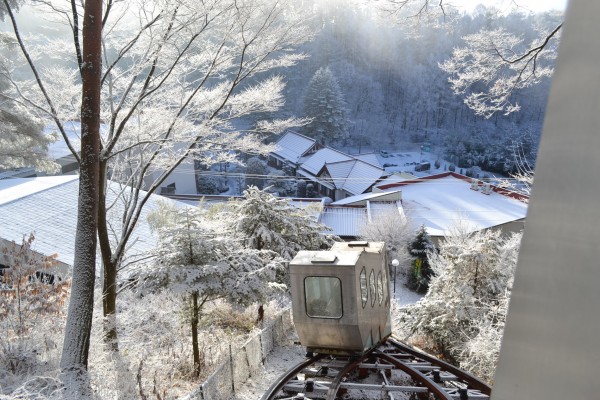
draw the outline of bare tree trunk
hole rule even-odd
[[[68,398],[83,397],[89,388],[86,383],[86,379],[92,322],[97,238],[98,182],[98,167],[100,138],[99,134],[100,122],[101,35],[102,27],[102,0],[87,0],[84,6],[84,15],[82,31],[83,39],[82,88],[81,123],[81,156],[78,213],[75,244],[75,254],[73,268],[73,281],[67,319],[61,363]],[[84,386],[78,386],[82,381]]]
[[[113,257],[109,236],[107,221],[106,198],[106,186],[107,182],[106,175],[106,161],[100,161],[99,174],[99,190],[98,221],[98,235],[99,245],[101,252],[103,267],[103,283],[102,296],[105,340],[111,350],[118,351],[118,339],[116,325],[116,309],[117,287],[117,268],[118,262]]]
[[[192,339],[193,353],[194,373],[197,378],[200,373],[201,363],[199,350],[198,335],[199,310],[198,303],[198,292],[192,292],[192,304],[191,327]]]

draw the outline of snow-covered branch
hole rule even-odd
[[[537,39],[530,43],[525,43],[524,39],[516,36],[501,28],[492,30],[483,30],[476,34],[464,36],[466,47],[454,49],[452,57],[440,64],[441,68],[450,75],[449,80],[455,93],[465,96],[465,103],[477,114],[488,118],[498,112],[509,114],[519,110],[520,106],[511,99],[514,92],[538,83],[552,75],[561,24],[551,31],[541,34],[541,39]]]

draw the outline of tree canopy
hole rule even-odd
[[[310,80],[304,100],[304,116],[313,120],[303,128],[307,135],[324,144],[343,143],[348,137],[348,133],[349,121],[347,117],[346,103],[339,85],[331,70],[327,67],[323,67],[318,69]]]

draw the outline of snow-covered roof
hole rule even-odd
[[[470,231],[485,229],[524,219],[527,211],[527,204],[523,201],[524,197],[493,186],[490,194],[485,194],[480,190],[472,190],[469,178],[453,173],[445,173],[425,178],[388,185],[378,186],[384,190],[402,190],[402,205],[405,213],[416,226],[425,225],[428,233],[433,236],[444,236],[458,223]]]
[[[6,204],[23,198],[55,187],[78,179],[78,176],[72,175],[61,175],[61,176],[27,178],[17,178],[0,180],[0,207]]]
[[[359,236],[362,227],[367,223],[368,219],[366,208],[362,207],[335,207],[325,206],[318,221],[332,229],[331,233],[340,236]]]
[[[307,171],[311,174],[315,176],[321,171],[325,163],[333,163],[343,161],[350,161],[354,159],[352,157],[344,153],[335,150],[330,148],[324,148],[317,151],[302,164],[301,168]]]
[[[360,236],[363,229],[366,224],[379,216],[390,215],[390,213],[401,215],[403,214],[399,201],[369,201],[363,206],[336,206],[332,205],[324,207],[318,221],[332,229],[331,233],[338,236],[347,236],[356,237]]]
[[[362,154],[354,155],[355,158],[368,163],[375,166],[379,167],[383,166],[382,165],[376,153],[365,153],[367,154]]]
[[[386,172],[382,169],[360,160],[347,160],[349,161],[327,162],[324,167],[328,172],[337,189],[342,189],[353,195],[361,194],[380,179]]]
[[[74,247],[77,215],[78,191],[79,183],[78,176],[59,176],[0,180],[0,238],[20,243],[24,235],[35,232],[34,250],[45,255],[58,254],[58,260],[71,266],[74,258]],[[156,245],[156,240],[147,223],[147,214],[157,206],[157,200],[171,201],[157,195],[151,195],[143,211],[132,237],[128,251],[128,255],[139,254],[151,249]],[[107,198],[110,203],[114,202],[119,185],[110,182]],[[115,217],[111,228],[117,228],[119,219]],[[115,202],[113,207],[118,207],[119,202]]]
[[[297,133],[288,131],[281,137],[277,143],[277,149],[273,153],[283,159],[298,163],[301,157],[313,147],[317,142],[313,139]]]
[[[403,172],[402,174],[398,173],[395,173],[387,177],[380,182],[379,182],[377,186],[381,186],[393,184],[410,180],[417,178],[414,175]]]

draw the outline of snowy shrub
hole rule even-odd
[[[21,244],[9,243],[0,248],[0,256],[9,267],[3,271],[0,281],[0,392],[16,390],[25,377],[43,374],[58,367],[59,352],[57,343],[62,342],[62,338],[56,336],[57,324],[61,324],[61,316],[64,311],[64,304],[69,288],[67,280],[62,280],[51,272],[56,263],[56,256],[43,256],[33,251],[34,235],[23,237]]]
[[[309,198],[313,198],[317,197],[317,193],[312,183],[308,183],[306,186],[306,197]]]
[[[403,327],[408,334],[431,343],[434,349],[461,366],[486,379],[491,379],[498,355],[500,340],[503,331],[519,248],[521,235],[515,234],[507,238],[501,237],[499,232],[485,231],[468,234],[456,230],[440,244],[439,253],[433,252],[428,253],[429,262],[434,273],[427,293],[423,299],[406,310],[402,317]]]
[[[257,157],[252,157],[247,160],[246,165],[246,182],[247,186],[255,186],[262,189],[265,185],[265,176],[267,172],[267,168],[265,163]]]
[[[448,167],[448,171],[455,172],[456,168],[454,164],[450,164]]]
[[[202,322],[202,326],[207,328],[216,326],[226,331],[238,331],[248,333],[252,331],[256,326],[256,317],[254,313],[246,310],[241,310],[233,308],[230,304],[223,304],[222,306],[216,307],[205,314]]]
[[[0,248],[0,254],[9,264],[10,268],[5,269],[0,279],[0,320],[9,330],[9,338],[13,334],[17,336],[25,335],[33,328],[40,315],[58,313],[62,308],[67,294],[68,284],[67,280],[62,280],[51,272],[51,268],[57,265],[56,256],[43,256],[37,253],[31,248],[35,238],[32,233],[28,236],[24,237],[20,245],[13,242]]]
[[[270,192],[277,192],[279,195],[284,197],[295,193],[294,187],[295,183],[292,179],[287,177],[283,171],[278,170],[274,170],[268,174],[266,184]]]
[[[214,178],[207,176],[199,175],[197,179],[196,185],[197,193],[202,194],[212,195],[213,194],[217,194],[218,192],[217,184]]]
[[[296,196],[300,198],[306,198],[307,196],[307,184],[305,180],[301,179],[299,179],[298,181],[297,179],[296,192]]]

